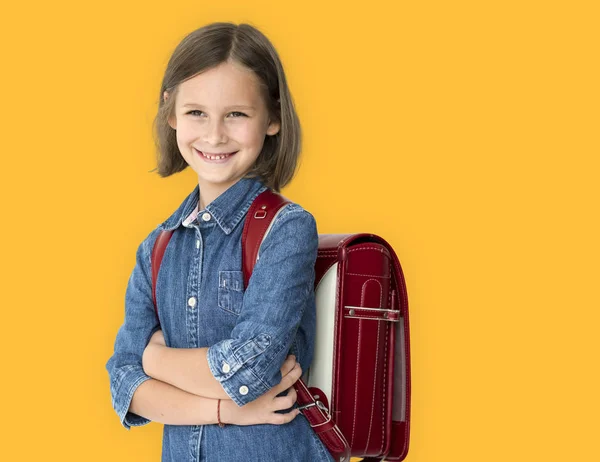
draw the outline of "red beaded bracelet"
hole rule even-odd
[[[220,407],[221,399],[218,399],[217,413],[217,417],[218,423],[220,427],[224,427],[225,425],[225,424],[221,422],[220,417]]]

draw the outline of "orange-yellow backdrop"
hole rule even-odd
[[[598,276],[599,34],[597,1],[444,1],[351,3],[318,1],[128,2],[108,0],[97,4],[76,1],[24,2],[3,5],[0,23],[2,67],[2,362],[2,460],[121,461],[159,460],[161,424],[124,431],[111,407],[106,363],[123,316],[124,293],[137,246],[150,230],[169,215],[196,183],[191,169],[166,180],[147,172],[155,166],[151,130],[162,73],[173,47],[190,31],[212,21],[252,22],[269,36],[281,54],[305,133],[303,159],[299,174],[283,193],[314,213],[320,233],[369,231],[386,237],[398,252],[407,280],[411,317],[413,408],[409,462],[489,461],[599,461],[598,342],[599,315]]]

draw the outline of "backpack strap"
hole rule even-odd
[[[152,252],[151,261],[152,283],[152,293],[155,311],[160,324],[160,322],[156,298],[156,290],[158,274],[164,253],[174,230],[167,231],[163,230],[158,236],[154,244]]]
[[[256,197],[249,209],[246,217],[242,234],[242,267],[244,275],[244,288],[248,287],[249,280],[255,263],[259,257],[259,249],[262,242],[271,227],[275,217],[284,206],[292,202],[283,196],[269,189],[267,189]]]
[[[244,288],[248,285],[254,265],[259,257],[258,253],[261,243],[271,227],[277,213],[290,201],[276,192],[267,189],[256,198],[250,208],[244,224],[244,229],[242,235],[242,267],[244,274]],[[316,399],[310,389],[301,378],[292,385],[297,393],[297,399],[298,407],[306,418],[314,431],[335,459],[350,462],[350,446],[323,402]]]

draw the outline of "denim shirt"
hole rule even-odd
[[[308,371],[313,355],[316,313],[314,286],[314,265],[317,257],[318,235],[314,217],[296,203],[287,204],[274,220],[271,229],[262,244],[248,287],[244,287],[241,259],[241,237],[247,211],[255,197],[267,188],[257,178],[242,178],[196,214],[200,193],[198,184],[169,218],[150,232],[137,248],[136,261],[125,292],[125,319],[116,336],[113,354],[105,365],[109,374],[112,404],[124,428],[145,425],[151,421],[128,411],[132,397],[139,385],[150,378],[142,368],[142,354],[152,334],[161,327],[167,347],[192,348],[208,347],[208,364],[213,375],[236,404],[242,406],[264,394],[281,380],[281,367],[288,354],[295,354],[304,372]],[[229,424],[222,428],[217,425],[163,425],[162,462],[322,461],[334,460],[303,415],[299,414],[290,423],[279,425],[267,424],[243,426]],[[151,254],[156,238],[162,230],[174,230],[163,258],[157,281],[156,294],[160,323],[156,319],[152,297]]]

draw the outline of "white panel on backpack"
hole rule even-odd
[[[326,395],[331,407],[333,360],[334,346],[333,348],[336,307],[337,275],[338,263],[335,263],[323,276],[317,285],[315,292],[316,304],[316,333],[315,346],[313,360],[309,368],[307,386],[320,388]]]

